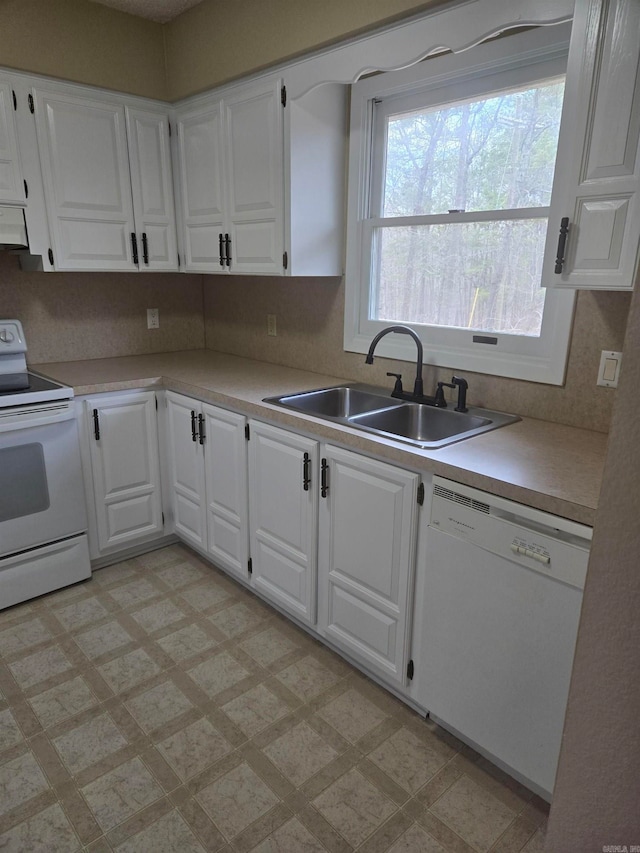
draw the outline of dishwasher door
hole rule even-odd
[[[421,703],[433,718],[539,794],[550,800],[556,772],[588,556],[590,529],[438,478],[434,478],[434,496],[427,538],[422,631],[416,664],[421,668]]]

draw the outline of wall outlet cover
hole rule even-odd
[[[597,385],[606,387],[615,388],[618,386],[618,381],[620,372],[622,356],[622,352],[610,351],[602,351],[601,356],[598,374]]]
[[[159,308],[147,308],[147,329],[159,329]]]

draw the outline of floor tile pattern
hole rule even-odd
[[[91,580],[0,612],[0,852],[117,853],[331,853],[539,853],[543,850],[547,805],[429,720],[425,720],[246,590],[179,544],[95,572]]]

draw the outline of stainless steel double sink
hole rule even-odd
[[[339,423],[387,438],[407,443],[420,448],[438,448],[519,421],[519,416],[478,408],[470,407],[466,413],[458,412],[449,409],[395,399],[389,396],[389,392],[373,386],[353,384],[267,398],[262,401],[327,420]]]

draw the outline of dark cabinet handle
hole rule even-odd
[[[219,235],[219,257],[220,267],[224,267],[225,263],[224,252],[224,237],[221,232]]]
[[[138,253],[137,238],[135,232],[131,232],[131,237],[132,253],[133,263],[137,266],[139,262]]]
[[[231,262],[231,241],[230,237],[227,232],[225,235],[225,258],[226,266],[230,268]]]
[[[309,487],[311,483],[310,472],[310,466],[311,462],[310,458],[309,453],[305,452],[303,458],[303,487],[304,491],[309,491]]]
[[[191,423],[192,441],[195,442],[197,441],[196,418],[196,413],[192,409],[191,414]]]
[[[326,459],[324,457],[321,461],[321,497],[326,498],[328,491],[329,487],[328,482],[328,469],[329,467]]]
[[[199,441],[200,445],[203,445],[205,440],[204,425],[204,418],[202,414],[198,414],[198,429]]]
[[[555,265],[554,273],[558,274],[562,273],[565,256],[566,243],[569,230],[569,218],[564,216],[561,220]]]
[[[145,265],[149,265],[149,260],[148,243],[147,236],[146,232],[142,232],[142,238],[143,260]]]
[[[96,441],[100,440],[99,414],[98,409],[93,409],[94,433],[95,439]]]

